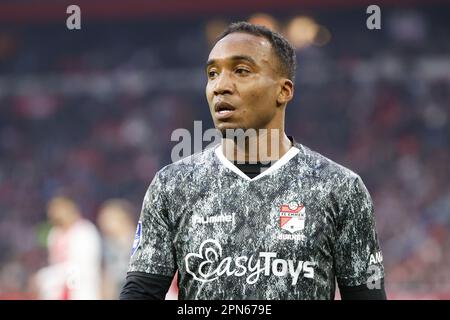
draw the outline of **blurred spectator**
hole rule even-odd
[[[124,283],[129,262],[136,224],[135,218],[137,215],[131,203],[122,199],[110,199],[103,203],[98,215],[97,222],[103,238],[103,273],[102,298],[110,300],[118,298],[121,289]]]
[[[165,300],[177,300],[178,298],[178,272],[176,272],[173,279],[168,291],[165,297]]]
[[[103,238],[103,274],[102,299],[113,300],[117,299],[125,281],[136,226],[137,222],[135,218],[137,215],[133,206],[129,201],[122,199],[109,199],[103,203],[99,211],[97,222]],[[175,275],[166,297],[167,300],[176,300],[178,296],[177,275]]]
[[[100,238],[95,226],[90,222],[83,218],[78,207],[74,201],[64,196],[58,196],[51,199],[48,205],[48,218],[53,226],[48,237],[49,266],[40,270],[35,277],[35,284],[39,299],[88,300],[100,298],[100,264],[101,260],[100,251]]]

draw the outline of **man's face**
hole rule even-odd
[[[51,200],[48,206],[47,210],[48,218],[53,225],[59,227],[66,227],[71,225],[71,224],[76,218],[79,215],[78,210],[73,202],[63,198],[56,198]]]
[[[280,76],[277,71],[277,60],[270,43],[266,38],[244,33],[232,33],[220,40],[211,51],[209,56],[206,70],[208,79],[206,94],[211,114],[216,128],[224,134],[226,129],[252,129],[274,128],[273,121],[277,111],[277,99]]]

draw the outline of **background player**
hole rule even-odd
[[[48,236],[47,244],[49,265],[38,272],[34,280],[39,299],[86,300],[96,300],[101,298],[101,238],[94,224],[83,218],[79,207],[71,198],[64,196],[56,196],[48,202],[48,218],[53,226]]]

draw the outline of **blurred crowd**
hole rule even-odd
[[[205,33],[206,21],[183,20],[176,23],[161,21],[114,24],[102,23],[89,25],[76,32],[53,26],[0,28],[0,298],[71,298],[64,286],[57,297],[48,295],[49,277],[56,282],[57,267],[71,259],[67,240],[80,234],[81,239],[91,239],[84,252],[73,253],[92,257],[90,270],[102,270],[92,275],[100,288],[93,298],[114,299],[125,277],[134,231],[145,191],[157,170],[171,162],[171,132],[178,128],[192,129],[194,120],[203,120],[203,130],[212,127],[204,92],[205,81],[204,68],[209,46]],[[330,30],[332,37],[328,44],[297,49],[298,63],[295,100],[288,106],[286,129],[299,142],[352,169],[362,177],[374,200],[376,219],[386,270],[386,287],[389,298],[450,298],[450,45],[447,23],[437,9],[424,12],[411,10],[407,14],[391,13],[380,31],[352,27],[361,21],[354,13],[318,14],[314,16]]]

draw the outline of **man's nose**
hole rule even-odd
[[[230,78],[230,77],[226,72],[222,72],[218,77],[215,84],[214,89],[214,94],[216,95],[233,94],[234,90],[234,85]]]

